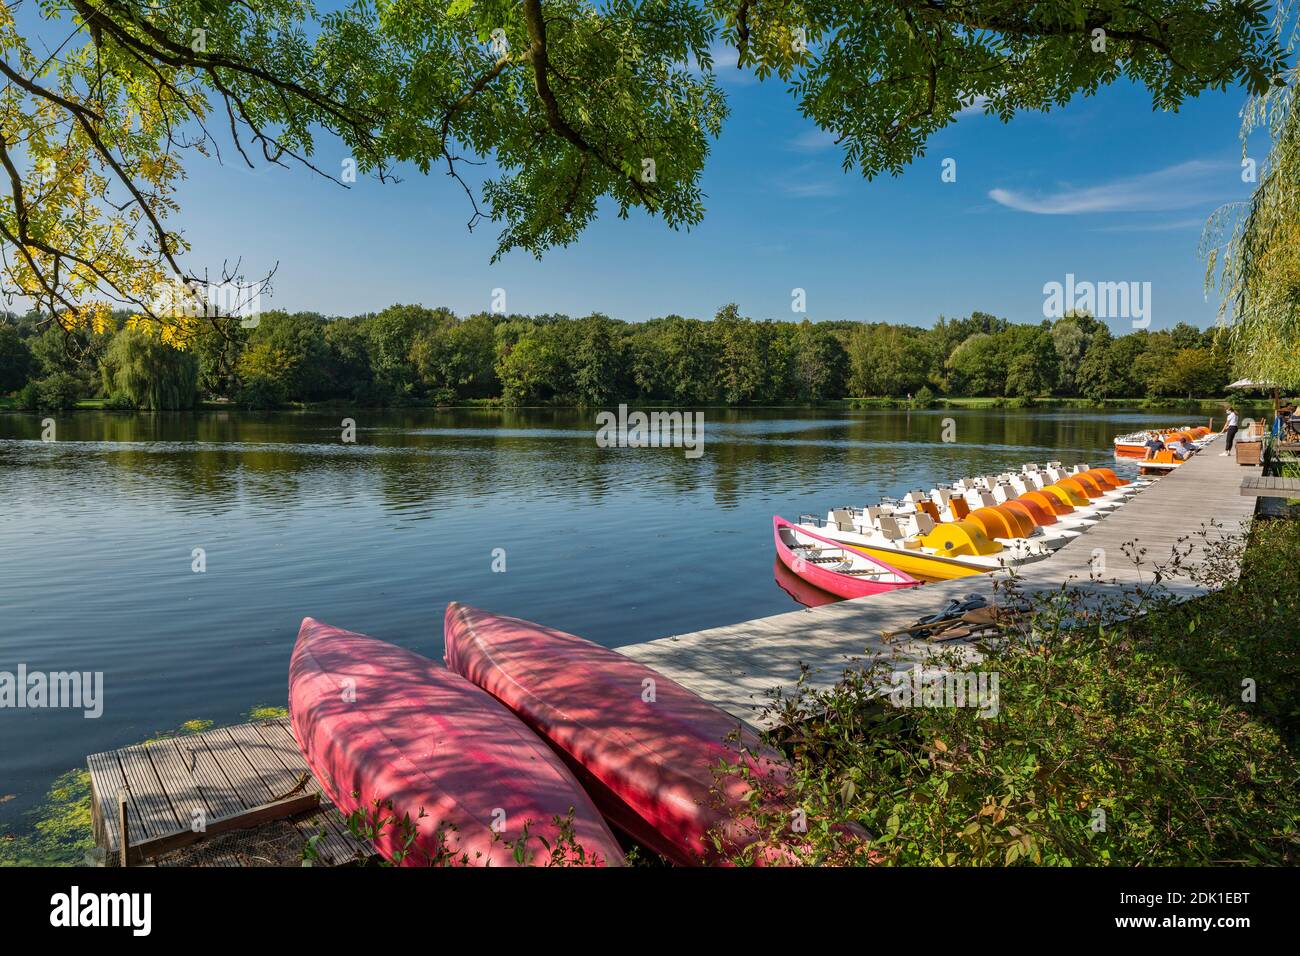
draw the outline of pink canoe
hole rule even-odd
[[[719,832],[725,850],[749,844],[752,838],[742,814],[737,813],[750,789],[738,775],[714,773],[719,764],[741,765],[780,784],[784,770],[778,755],[761,747],[756,734],[730,715],[653,670],[629,658],[571,634],[453,603],[445,615],[446,664],[502,701],[564,757],[606,818],[640,843],[681,865],[697,864],[717,859],[710,832]],[[767,856],[760,863],[783,859]]]
[[[495,699],[464,678],[409,650],[306,618],[302,624],[290,664],[289,697],[294,736],[322,788],[345,815],[362,808],[370,815],[376,800],[393,803],[383,814],[400,820],[407,814],[419,830],[404,865],[451,864],[512,865],[527,826],[526,862],[547,863],[551,856],[538,837],[555,847],[559,833],[554,819],[572,817],[573,837],[564,861],[619,865],[625,861],[618,843],[573,775],[548,746]],[[392,861],[410,833],[395,823],[382,829],[375,849]]]
[[[798,577],[824,591],[842,598],[856,598],[899,589],[919,586],[922,582],[884,562],[858,551],[847,548],[835,541],[793,524],[778,516],[773,517],[773,532],[778,558]]]

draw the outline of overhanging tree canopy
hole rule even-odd
[[[727,111],[711,67],[719,42],[735,47],[740,67],[784,80],[803,113],[837,138],[848,167],[868,177],[899,170],[923,151],[927,138],[973,102],[1006,120],[1019,110],[1048,108],[1125,76],[1149,88],[1155,107],[1171,109],[1204,90],[1240,83],[1260,95],[1284,66],[1264,0],[1208,3],[1193,0],[606,0],[355,0],[341,10],[318,14],[306,0],[12,0],[0,6],[0,181],[8,188],[0,202],[4,292],[35,302],[67,326],[103,326],[111,304],[130,306],[170,341],[182,343],[210,307],[202,291],[223,278],[186,268],[186,241],[175,225],[175,185],[194,155],[232,154],[244,163],[300,164],[346,184],[350,161],[360,173],[387,178],[398,163],[447,174],[462,188],[472,227],[484,216],[502,224],[497,256],[516,248],[536,254],[576,239],[606,197],[625,215],[640,207],[673,227],[690,226],[704,216],[700,173]],[[495,169],[480,191],[464,178],[466,164],[490,162]],[[331,136],[342,142],[347,157],[321,155]]]

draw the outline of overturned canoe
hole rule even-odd
[[[552,862],[551,848],[560,847],[560,863],[623,864],[621,847],[573,775],[549,747],[494,698],[464,678],[409,650],[306,618],[302,624],[290,664],[289,693],[292,726],[301,751],[323,789],[344,815],[360,810],[368,817],[378,809],[391,821],[372,841],[381,856],[405,865],[456,864],[506,866]],[[572,839],[559,839],[572,813]],[[414,834],[401,821],[409,815]]]
[[[502,701],[566,760],[609,820],[642,844],[678,864],[691,865],[716,859],[715,833],[723,852],[749,845],[753,837],[744,813],[751,787],[740,773],[717,773],[723,763],[780,785],[785,771],[779,755],[762,747],[755,733],[744,724],[663,675],[627,657],[576,636],[533,623],[451,603],[445,617],[446,664]]]

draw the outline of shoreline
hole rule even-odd
[[[1202,396],[1194,399],[1138,398],[1113,398],[1096,400],[1074,397],[1011,398],[1001,397],[937,397],[922,401],[880,396],[843,398],[815,403],[733,404],[718,403],[688,404],[659,401],[636,401],[636,407],[651,409],[704,409],[741,410],[776,409],[801,410],[850,410],[1023,409],[1056,408],[1102,411],[1110,409],[1121,410],[1187,412],[1221,408],[1225,399]],[[507,403],[500,399],[474,399],[453,403],[421,402],[377,404],[336,400],[307,403],[291,403],[265,409],[229,402],[206,401],[187,409],[135,409],[106,407],[107,399],[82,399],[69,409],[42,409],[20,408],[14,398],[0,397],[0,412],[94,411],[119,414],[188,413],[218,411],[238,411],[248,413],[305,412],[356,409],[397,411],[415,409],[454,410],[512,410],[533,409],[581,411],[606,407],[602,405]],[[1246,408],[1271,408],[1270,399],[1248,400],[1237,398],[1234,404]]]

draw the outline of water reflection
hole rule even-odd
[[[796,575],[777,558],[773,562],[773,574],[776,584],[796,602],[806,608],[816,607],[836,602],[839,598],[812,585]]]

